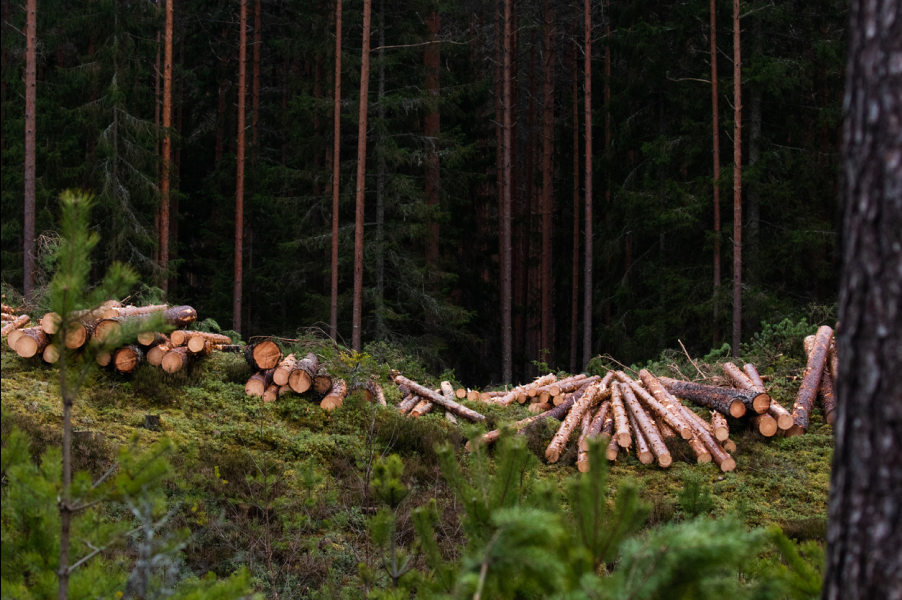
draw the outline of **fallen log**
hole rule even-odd
[[[529,412],[534,413],[542,413],[550,410],[555,407],[555,404],[548,402],[543,403],[539,402],[537,403],[531,403],[528,407]],[[561,399],[566,398],[562,394]]]
[[[137,339],[138,343],[149,348],[162,344],[169,339],[165,334],[158,332],[148,331],[138,333]]]
[[[4,303],[0,303],[0,312],[14,315],[19,312],[20,309],[14,308]]]
[[[617,438],[613,436],[607,446],[606,452],[606,456],[607,460],[611,461],[615,461],[617,460],[620,448]]]
[[[712,432],[715,438],[716,439],[721,442],[729,438],[729,427],[726,418],[716,411],[712,411],[711,416],[711,422]]]
[[[420,401],[419,396],[413,395],[407,395],[398,405],[398,409],[401,414],[406,414],[410,412]]]
[[[579,448],[580,452],[587,452],[590,440],[600,435],[607,420],[613,425],[613,419],[611,411],[611,405],[610,401],[604,401],[601,405],[591,420],[588,428],[580,439]]]
[[[736,467],[735,461],[717,441],[709,430],[711,425],[685,406],[680,405],[680,408],[687,420],[693,423],[696,434],[711,456],[713,460],[720,468],[724,472],[733,471]]]
[[[675,396],[686,399],[719,412],[725,415],[730,415],[736,418],[744,416],[749,404],[755,407],[755,398],[760,396],[756,393],[730,388],[724,388],[676,380],[665,377],[659,377],[658,380],[666,390]],[[760,412],[764,412],[768,408],[764,404],[770,402],[766,396],[762,396],[762,401],[757,405],[762,407]]]
[[[348,390],[346,382],[342,378],[334,381],[332,387],[328,392],[320,403],[321,408],[327,411],[333,410],[342,406]]]
[[[379,383],[374,380],[368,380],[368,389],[372,392],[374,396],[374,401],[381,406],[387,406],[387,402],[385,396],[384,391],[382,387]]]
[[[836,399],[834,388],[834,380],[829,371],[829,361],[824,369],[819,386],[818,393],[825,419],[831,426],[835,420]],[[810,356],[814,348],[815,340],[815,336],[809,336],[804,339],[804,344],[806,355]],[[831,351],[833,348],[833,340],[831,340]]]
[[[280,386],[274,382],[268,385],[262,395],[262,399],[264,403],[272,402],[278,399],[279,395]]]
[[[280,386],[287,385],[292,371],[296,368],[297,360],[294,354],[289,354],[280,362],[274,372],[273,381]]]
[[[434,406],[433,403],[423,399],[409,412],[409,417],[414,418],[418,418],[421,416],[430,412]]]
[[[582,448],[588,448],[588,437],[589,430],[593,421],[593,417],[591,411],[587,410],[582,417],[580,424],[580,428],[581,432],[579,437],[577,446],[578,448],[577,467],[580,472],[588,472],[590,468],[588,451]]]
[[[479,401],[480,397],[480,393],[478,391],[474,390],[468,390],[466,395],[466,399],[471,402]]]
[[[822,326],[818,329],[812,348],[792,412],[794,424],[785,434],[789,437],[805,434],[809,426],[810,414],[817,395],[825,368],[830,342],[834,331],[828,326]]]
[[[672,457],[666,445],[663,441],[654,423],[636,398],[631,385],[623,386],[621,383],[622,393],[622,399],[632,418],[633,429],[637,432],[641,432],[642,441],[647,445],[660,467],[667,468],[672,464]],[[642,449],[637,446],[638,451]]]
[[[768,409],[767,414],[776,420],[779,430],[787,430],[793,426],[793,419],[792,414],[777,402],[772,400],[770,407]],[[758,373],[756,367],[752,364],[744,364],[744,370],[750,381],[758,388],[764,391],[765,387],[764,382]]]
[[[282,357],[281,351],[276,343],[271,340],[264,340],[253,344],[247,345],[245,349],[245,358],[247,362],[254,371],[273,369],[277,367]]]
[[[0,336],[9,336],[12,332],[17,331],[28,324],[30,320],[29,315],[22,315],[17,317],[12,321],[3,326],[2,330],[0,330]]]
[[[308,353],[305,358],[299,360],[295,363],[294,367],[289,375],[288,383],[296,393],[302,393],[308,390],[313,384],[319,368],[318,358],[312,353]],[[331,379],[328,380],[328,388],[321,391],[317,389],[318,393],[325,393],[331,386]]]
[[[213,350],[220,352],[231,353],[243,353],[244,346],[237,344],[213,344]]]
[[[633,414],[627,408],[627,416],[630,426],[632,438],[633,439],[637,458],[641,464],[651,464],[654,460],[654,455],[650,448],[648,443]]]
[[[624,448],[629,448],[632,443],[630,432],[629,423],[622,397],[622,383],[617,382],[612,385],[612,407],[614,418],[614,429],[615,433],[614,437],[619,445]]]
[[[160,366],[166,353],[170,351],[173,347],[170,341],[167,339],[161,343],[150,348],[146,354],[146,359],[148,363],[154,366]]]
[[[169,308],[167,304],[157,305],[150,305],[142,307],[130,306],[122,306],[117,302],[113,305],[106,307],[101,315],[102,318],[109,318],[124,317],[150,314],[156,312],[162,312]]]
[[[284,385],[279,387],[278,396],[280,398],[281,398],[292,393],[293,393],[293,391],[289,385]]]
[[[53,364],[57,363],[60,357],[60,352],[58,348],[54,343],[49,343],[42,353],[42,358],[45,362],[49,364]]]
[[[552,463],[557,462],[567,443],[571,433],[574,429],[581,421],[585,413],[591,409],[597,401],[601,401],[600,385],[594,385],[588,387],[579,400],[574,404],[546,449],[545,454],[546,459]]]
[[[208,340],[203,340],[202,346],[197,343],[192,344],[190,343],[186,347],[191,355],[196,358],[200,357],[209,356],[213,350],[213,344]]]
[[[756,385],[745,373],[732,363],[728,362],[723,365],[724,372],[737,388],[749,391],[766,396],[767,400],[767,406],[769,409],[772,400],[764,387]],[[760,415],[764,412],[755,410]]]
[[[125,318],[115,317],[113,318],[105,318],[98,321],[94,324],[93,336],[101,343],[113,343],[120,334]]]
[[[690,439],[692,435],[691,429],[687,423],[677,414],[670,410],[652,394],[646,389],[639,386],[638,382],[632,381],[628,385],[630,389],[651,411],[655,416],[661,419],[681,435],[683,439]],[[660,386],[655,379],[654,384]]]
[[[737,450],[737,446],[735,442],[729,439],[725,439],[721,444],[721,445],[727,452],[732,453]]]
[[[666,440],[677,436],[676,432],[660,419],[660,417],[655,417],[654,419],[657,427],[661,434],[662,439]]]
[[[839,370],[839,361],[837,352],[835,335],[831,340],[828,356],[828,362],[830,374],[834,384],[834,386],[837,379]]]
[[[15,350],[18,355],[23,358],[29,358],[42,355],[43,352],[50,343],[50,336],[47,335],[40,326],[23,329],[21,337],[16,341]]]
[[[491,399],[505,396],[505,395],[510,392],[506,391],[484,391],[479,394],[479,400],[485,402],[489,402]]]
[[[231,345],[231,340],[228,336],[212,333],[196,331],[187,332],[187,346],[190,351],[196,353],[201,352],[205,345]],[[177,333],[174,330],[173,334]]]
[[[535,387],[540,387],[556,381],[556,376],[550,373],[536,379],[532,383],[517,387],[510,391],[505,395],[498,398],[492,398],[491,402],[505,406],[509,405],[518,399],[521,393],[526,395],[529,390]]]
[[[38,321],[39,325],[43,328],[44,331],[50,335],[56,334],[59,330],[62,323],[60,315],[55,312],[47,312]]]
[[[467,398],[468,391],[466,388],[460,387],[462,388],[458,388],[455,392],[455,396],[459,399],[463,399]]]
[[[528,397],[534,397],[538,396],[542,393],[547,393],[551,396],[555,396],[559,395],[563,392],[568,392],[573,390],[578,382],[587,379],[585,374],[579,374],[538,387],[531,387],[527,392]],[[601,379],[597,376],[593,376],[597,379]]]
[[[168,373],[175,373],[187,368],[191,364],[192,356],[186,347],[181,346],[170,349],[163,357],[161,363],[162,368]]]
[[[566,386],[569,388],[573,387],[568,391],[562,391],[560,394],[552,396],[549,393],[549,398],[554,405],[558,405],[565,400],[567,393],[572,393],[578,390],[583,389],[588,386],[601,382],[603,387],[607,388],[613,378],[613,375],[609,378],[601,378],[598,376],[594,376],[574,382],[572,386]],[[542,395],[544,398],[545,394]]]
[[[273,370],[259,371],[253,374],[245,385],[245,395],[262,397],[268,387],[273,384]]]
[[[326,394],[333,388],[333,382],[332,378],[324,367],[320,366],[318,369],[313,379],[313,387],[315,392],[321,394]]]
[[[779,429],[777,420],[768,413],[761,415],[755,415],[750,420],[751,425],[758,430],[761,435],[765,437],[773,437]]]
[[[137,345],[126,345],[116,350],[113,354],[112,359],[112,363],[114,367],[118,372],[126,374],[132,373],[137,366],[144,360],[144,353]]]
[[[439,405],[452,412],[456,415],[475,422],[485,420],[485,416],[472,410],[429,389],[398,374],[394,379],[395,382],[407,386],[410,391],[434,403]]]

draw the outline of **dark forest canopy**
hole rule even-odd
[[[501,380],[502,288],[499,267],[498,113],[502,6],[491,3],[379,0],[373,3],[365,197],[362,337],[414,347],[435,365],[454,368],[463,381]],[[709,3],[592,2],[592,354],[608,351],[624,361],[647,360],[680,339],[696,352],[730,340],[733,212],[733,5],[717,1],[722,287],[715,295]],[[740,3],[742,44],[743,341],[749,341],[762,322],[799,317],[835,302],[837,176],[847,7],[845,2],[744,2]],[[94,223],[103,240],[94,260],[128,262],[141,272],[146,283],[164,288],[159,255],[161,157],[159,115],[163,85],[156,73],[165,13],[160,5],[103,0],[43,1],[37,7],[36,230],[38,265],[57,226],[59,193],[68,187],[90,190],[99,198]],[[247,142],[244,192],[243,335],[283,334],[314,325],[328,329],[330,314],[335,3],[303,0],[251,0],[247,5]],[[533,372],[532,360],[570,369],[573,350],[582,358],[581,338],[571,347],[573,314],[582,333],[585,264],[579,259],[579,304],[573,312],[574,184],[585,190],[583,4],[519,0],[511,6],[511,237],[513,376],[518,380]],[[177,0],[174,7],[168,295],[171,301],[188,303],[226,327],[232,322],[238,105],[239,1]],[[2,0],[2,275],[4,283],[22,289],[25,137],[25,13],[19,4]],[[338,334],[350,342],[363,2],[344,0],[342,10]],[[544,124],[552,114],[551,211],[544,211]],[[550,353],[542,355],[542,256],[551,272],[546,332]],[[550,212],[550,245],[543,246],[543,214]],[[579,232],[585,232],[584,204],[578,204]]]

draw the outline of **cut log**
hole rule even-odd
[[[150,305],[142,307],[130,306],[123,307],[118,303],[105,308],[102,318],[111,318],[144,315],[150,314],[156,312],[161,312],[168,309],[168,305],[164,304],[160,305]]]
[[[615,461],[617,460],[620,448],[620,447],[616,436],[611,438],[606,450],[606,456],[607,460],[611,461]]]
[[[666,390],[675,396],[689,400],[706,407],[736,418],[744,416],[749,406],[755,406],[755,399],[760,395],[752,392],[730,388],[725,388],[681,381],[659,376],[658,380]],[[761,408],[761,412],[766,411],[769,404],[769,398],[765,395],[761,395],[762,399],[758,404]]]
[[[556,381],[556,376],[552,372],[537,379],[529,384],[517,387],[510,391],[506,395],[496,398],[492,398],[491,402],[505,406],[509,405],[516,401],[521,393],[527,394],[530,389],[544,386]]]
[[[294,392],[293,391],[289,385],[284,385],[279,387],[278,393],[278,397],[281,398],[290,394]]]
[[[539,395],[544,392],[550,394],[550,396],[556,396],[566,392],[572,392],[580,381],[587,379],[586,375],[579,374],[548,384],[538,387],[532,387],[527,392],[530,397],[534,397]],[[601,379],[597,376],[594,376],[595,380]]]
[[[201,352],[205,344],[230,345],[232,340],[225,335],[196,331],[187,332],[187,346],[190,351],[196,353]]]
[[[149,348],[162,344],[169,339],[166,335],[159,332],[149,331],[138,333],[137,339],[138,343]]]
[[[643,408],[635,396],[631,385],[621,385],[622,391],[622,399],[633,420],[635,430],[641,431],[642,436],[656,459],[659,466],[665,468],[669,467],[672,463],[672,457],[653,421]]]
[[[40,326],[22,329],[22,335],[16,342],[15,349],[17,354],[23,358],[31,358],[35,356],[41,356],[46,348],[50,343],[50,336],[47,335]]]
[[[835,420],[836,399],[834,388],[834,380],[829,371],[829,361],[824,369],[819,386],[818,393],[825,419],[831,426]],[[805,352],[809,357],[814,348],[815,336],[807,336],[804,341]],[[831,349],[833,348],[831,339]]]
[[[429,413],[432,409],[434,405],[433,403],[421,399],[421,400],[410,412],[408,416],[414,418],[418,418],[423,415]]]
[[[441,393],[450,401],[454,401],[455,397],[454,390],[450,382],[446,381],[442,381],[440,385]]]
[[[275,370],[273,378],[275,383],[281,386],[288,384],[291,373],[296,368],[297,360],[294,354],[289,354],[281,361]]]
[[[772,400],[770,407],[768,409],[767,414],[776,420],[779,430],[789,430],[793,425],[793,418],[790,412],[777,402]],[[744,370],[750,381],[759,389],[764,390],[765,385],[756,368],[753,364],[744,364]]]
[[[306,357],[296,362],[293,369],[289,375],[288,383],[294,391],[300,394],[308,390],[313,384],[316,377],[319,366],[318,360],[315,354],[309,353]],[[324,393],[331,388],[331,379],[329,379],[327,388],[324,381],[322,384],[323,390],[317,389],[318,393]]]
[[[736,467],[735,460],[728,454],[707,429],[710,425],[700,417],[686,407],[680,404],[679,408],[683,413],[685,419],[693,424],[698,439],[704,446],[713,460],[723,472],[733,471]]]
[[[83,347],[92,337],[94,326],[93,322],[73,322],[68,325],[65,335],[64,343],[67,348],[72,349],[77,349]]]
[[[777,420],[767,412],[766,414],[753,416],[750,420],[751,425],[764,437],[773,437],[779,429]]]
[[[186,347],[181,346],[170,349],[163,357],[161,363],[162,368],[168,373],[175,373],[185,369],[191,364],[192,356]]]
[[[611,412],[611,404],[609,400],[602,403],[590,422],[588,428],[580,438],[579,449],[582,452],[587,452],[590,440],[600,435],[603,427]],[[612,416],[609,421],[613,423]]]
[[[313,380],[313,388],[316,393],[322,394],[326,394],[332,389],[333,383],[332,377],[330,376],[325,367],[319,367]]]
[[[629,448],[632,443],[628,418],[622,397],[622,383],[617,382],[612,385],[612,407],[614,418],[614,427],[615,433],[614,437],[619,445],[624,448]]]
[[[711,416],[711,421],[712,431],[715,438],[716,439],[721,442],[729,438],[729,427],[726,418],[716,411],[712,411]]]
[[[474,422],[484,421],[486,417],[452,400],[448,400],[444,396],[429,389],[400,375],[395,375],[395,381],[396,383],[405,385],[414,393],[432,402],[441,406],[459,416]]]
[[[467,398],[468,391],[467,389],[462,387],[463,388],[458,388],[455,392],[455,396],[459,399],[463,399]]]
[[[546,449],[545,454],[546,459],[552,463],[557,462],[567,443],[572,432],[581,422],[585,413],[591,409],[597,401],[601,400],[600,388],[600,384],[596,384],[588,387],[579,400],[574,404]]]
[[[112,363],[114,367],[118,372],[127,374],[132,373],[135,369],[144,359],[144,352],[136,345],[127,345],[116,350],[113,354],[112,359]]]
[[[371,391],[374,397],[376,403],[381,406],[387,406],[387,402],[385,396],[384,391],[380,384],[374,380],[369,380],[367,384],[367,389]]]
[[[0,311],[7,314],[11,314],[16,315],[21,309],[14,308],[4,303],[0,303]]]
[[[51,343],[47,345],[42,354],[42,358],[45,362],[49,364],[53,364],[57,363],[60,357],[60,352],[57,346]]]
[[[30,319],[28,315],[22,315],[17,317],[12,321],[3,326],[2,330],[0,330],[0,335],[5,336],[9,336],[14,332],[25,326],[29,323]]]
[[[831,377],[835,386],[838,375],[839,367],[839,361],[837,352],[835,336],[831,341],[828,356],[828,365]]]
[[[787,430],[787,436],[801,435],[806,432],[809,426],[810,413],[814,404],[825,368],[830,342],[834,331],[828,326],[821,326],[817,332],[802,380],[800,388],[796,398],[792,413],[794,422],[793,427]]]
[[[270,340],[264,340],[257,343],[247,345],[245,349],[245,359],[254,371],[273,369],[277,367],[282,357],[281,351],[276,343]]]
[[[693,437],[689,440],[687,442],[695,455],[698,464],[703,464],[711,462],[712,456],[698,435],[694,432]]]
[[[172,345],[167,339],[165,341],[149,349],[146,354],[146,359],[148,363],[154,366],[161,366],[164,355],[172,349]]]
[[[479,400],[484,402],[488,402],[495,398],[504,397],[509,391],[484,391],[479,393]]]
[[[591,411],[587,410],[582,417],[580,424],[580,434],[577,445],[578,447],[577,467],[580,472],[588,472],[590,468],[588,451],[582,448],[588,448],[588,434],[593,421],[593,417]]]
[[[727,439],[722,442],[722,446],[724,450],[730,453],[734,453],[737,449],[737,446],[733,440]]]
[[[97,322],[94,327],[93,335],[100,343],[114,343],[120,334],[124,320],[123,318],[116,317],[114,318],[105,318]]]
[[[348,390],[346,383],[344,380],[339,379],[334,381],[332,387],[324,397],[320,404],[321,408],[327,411],[333,410],[342,406]]]
[[[398,409],[401,414],[406,414],[410,412],[421,400],[419,396],[413,395],[407,395],[398,405]]]
[[[723,370],[730,380],[731,379],[735,386],[741,389],[765,395],[767,398],[767,408],[773,402],[763,385],[759,386],[755,383],[733,363],[728,362],[723,364]],[[755,410],[759,414],[763,414],[763,412]]]
[[[453,424],[457,424],[458,422],[457,418],[452,414],[454,413],[446,412],[445,413],[445,419]]]
[[[677,436],[676,432],[670,427],[659,418],[661,417],[655,417],[655,423],[659,430],[661,434],[662,439],[666,440],[673,438]]]
[[[679,415],[670,410],[652,394],[644,388],[640,387],[637,382],[631,381],[628,385],[630,389],[639,399],[643,403],[649,408],[654,415],[661,419],[679,433],[683,439],[690,439],[692,436],[691,428]]]
[[[632,438],[634,442],[636,456],[641,464],[651,464],[654,460],[654,455],[650,448],[648,443],[635,418],[631,412],[627,409],[627,415],[630,426]]]
[[[197,321],[197,313],[195,309],[190,306],[183,305],[170,307],[163,311],[163,320],[168,325],[180,329],[186,328]],[[138,314],[151,314],[146,312]],[[120,316],[122,316],[122,312],[120,308]],[[150,308],[148,307],[141,307],[144,309]]]
[[[259,371],[253,374],[246,384],[245,389],[245,395],[262,397],[266,390],[273,382],[273,374],[274,370],[270,369],[265,371]]]
[[[186,347],[189,353],[196,358],[199,357],[209,356],[213,350],[213,344],[208,340],[203,340],[202,344],[193,343],[195,344],[188,343],[190,344]]]
[[[213,344],[213,350],[222,352],[231,353],[243,353],[244,346],[237,344]]]
[[[765,389],[765,384],[763,380],[760,376],[756,368],[753,364],[748,363],[744,365],[744,369],[745,373],[749,378],[752,383],[762,389]]]
[[[278,399],[279,395],[280,386],[274,382],[267,386],[262,395],[262,399],[264,403],[272,402]]]
[[[110,352],[102,351],[95,354],[95,361],[100,367],[105,367],[111,364],[112,360],[112,355]]]
[[[480,400],[480,393],[475,390],[468,390],[466,395],[466,399],[471,402],[474,402]]]
[[[62,320],[59,314],[52,312],[48,312],[39,319],[39,324],[48,335],[53,335],[58,332],[62,324]]]

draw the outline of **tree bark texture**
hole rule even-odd
[[[825,600],[862,600],[870,598],[902,599],[902,557],[897,542],[902,536],[899,499],[902,495],[902,343],[902,213],[902,53],[902,15],[896,0],[855,1],[851,2],[842,166],[842,265],[839,318],[837,398],[838,402],[828,523],[826,572],[822,594]]]
[[[260,80],[261,58],[262,34],[262,0],[255,0],[255,6],[253,64],[252,111],[253,111],[252,122],[252,145],[255,159],[258,152],[258,138],[260,103]]]
[[[734,90],[734,140],[733,207],[733,305],[732,350],[734,358],[739,356],[741,337],[742,296],[742,188],[741,182],[742,168],[742,115],[741,70],[740,21],[740,0],[733,0]]]
[[[244,209],[245,126],[246,76],[246,56],[247,0],[240,0],[239,72],[238,95],[237,173],[236,194],[234,282],[233,297],[233,329],[241,334],[242,318],[243,266]]]
[[[554,113],[555,40],[554,13],[549,0],[544,1],[544,51],[543,136],[542,241],[542,302],[541,349],[549,352],[549,356],[554,356],[552,335],[553,329],[552,301],[554,292],[552,274],[553,191]]]
[[[587,388],[580,399],[576,401],[559,428],[546,449],[545,454],[546,459],[552,463],[557,462],[566,446],[571,433],[579,424],[585,415],[594,405],[601,395],[599,392],[599,386],[593,386]]]
[[[484,416],[429,389],[400,375],[395,375],[395,382],[400,385],[405,385],[411,392],[421,397],[441,406],[457,415],[474,422],[482,421],[486,420]]]
[[[593,192],[592,183],[593,175],[592,152],[592,106],[591,45],[592,39],[591,0],[584,0],[584,79],[585,145],[585,203],[584,292],[583,347],[583,368],[587,367],[592,355],[593,275]]]
[[[629,448],[632,442],[627,414],[622,397],[623,394],[622,389],[623,384],[617,383],[612,384],[612,409],[614,417],[614,437],[620,447]]]
[[[352,322],[352,349],[359,353],[362,348],[361,338],[362,332],[363,288],[363,255],[366,160],[368,101],[370,58],[371,0],[364,0],[360,93],[357,164],[354,269],[354,288]]]
[[[713,158],[713,185],[714,261],[713,341],[713,347],[717,348],[720,343],[719,314],[719,299],[721,283],[721,242],[720,235],[721,229],[719,181],[720,177],[719,119],[719,104],[717,62],[716,21],[716,0],[710,0],[710,52],[711,74],[712,108],[712,136]]]
[[[503,70],[503,90],[502,94],[503,116],[502,170],[503,174],[503,190],[501,208],[501,229],[500,233],[502,257],[501,291],[502,351],[502,380],[507,383],[512,381],[512,244],[511,236],[512,184],[512,140],[513,118],[511,68],[512,70],[512,0],[504,0]]]
[[[833,379],[830,374],[829,364],[830,350],[834,347],[832,337],[828,352],[828,361],[825,365],[818,388],[818,397],[820,400],[825,419],[830,425],[834,424],[835,420],[836,399]],[[807,336],[804,340],[804,346],[806,354],[809,358],[814,350],[815,342],[815,336]]]
[[[659,401],[657,397],[643,388],[636,382],[631,382],[627,385],[632,391],[654,414],[675,431],[680,433],[681,437],[686,440],[691,439],[692,435],[691,427],[675,412],[669,409],[666,405]],[[655,380],[654,382],[660,389],[660,384]]]
[[[24,249],[24,270],[23,293],[27,300],[32,300],[35,275],[35,214],[36,152],[36,0],[26,0],[25,7],[26,16],[25,35],[26,40],[25,55],[25,125],[24,152]],[[63,593],[61,584],[60,593]]]
[[[659,432],[654,422],[635,397],[632,387],[621,385],[622,395],[626,407],[635,425],[633,429],[641,434],[657,461],[659,466],[666,468],[672,464],[672,457]]]
[[[675,380],[665,377],[657,378],[668,392],[678,397],[693,401],[698,404],[736,418],[743,416],[747,410],[760,414],[767,411],[769,403],[762,400],[767,396],[753,392],[731,388],[725,388]]]
[[[809,426],[810,414],[817,396],[821,380],[825,370],[829,347],[833,332],[829,326],[821,326],[816,334],[813,348],[808,358],[807,364],[793,408],[794,425],[788,432],[795,435],[807,432]]]
[[[579,248],[580,218],[579,214],[580,204],[579,150],[579,121],[578,98],[578,63],[575,49],[572,54],[572,89],[573,133],[573,227],[572,240],[573,244],[572,257],[571,333],[570,360],[570,372],[576,372],[578,368],[578,337],[579,271]]]
[[[339,224],[340,160],[341,90],[342,34],[342,0],[336,0],[335,15],[335,60],[333,118],[334,123],[332,165],[332,228],[331,251],[331,264],[330,337],[336,342],[338,338],[338,310]]]

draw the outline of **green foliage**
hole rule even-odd
[[[709,487],[703,484],[701,475],[691,472],[683,475],[683,487],[677,497],[678,502],[683,514],[690,518],[694,518],[706,514],[714,508],[715,503]]]
[[[771,360],[782,354],[805,358],[803,343],[805,337],[816,333],[817,325],[810,325],[805,318],[795,322],[787,318],[777,323],[762,322],[760,331],[755,333],[750,343],[743,345],[743,355],[754,355],[762,353]]]
[[[773,577],[789,597],[800,600],[813,600],[821,597],[821,589],[825,559],[823,547],[813,542],[807,542],[798,547],[789,539],[778,526],[772,526],[767,529],[768,537],[779,553],[783,562],[773,561],[767,563],[768,574]]]

